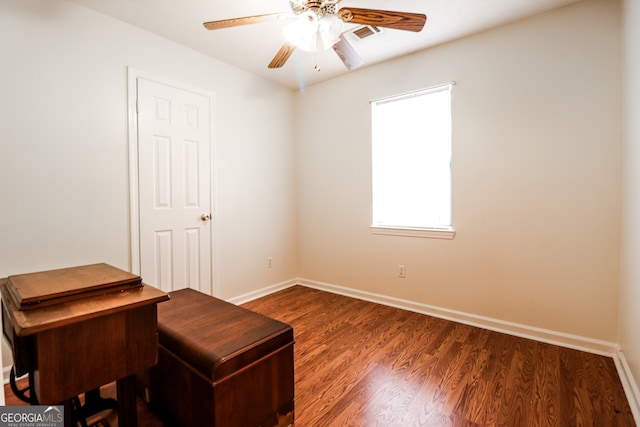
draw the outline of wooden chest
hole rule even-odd
[[[146,398],[158,412],[170,422],[179,426],[238,427],[256,427],[287,426],[293,424],[294,404],[293,329],[289,325],[193,290],[185,289],[170,293],[171,299],[158,307],[158,333],[160,346],[157,364],[141,377],[146,387]]]

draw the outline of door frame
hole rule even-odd
[[[204,96],[209,99],[209,120],[210,128],[209,133],[210,155],[210,194],[212,217],[209,229],[211,245],[210,249],[211,279],[210,294],[214,295],[218,294],[217,243],[216,199],[215,172],[215,161],[214,126],[213,122],[214,114],[215,97],[213,93],[208,91],[179,82],[154,75],[131,67],[127,67],[127,98],[128,132],[129,178],[130,249],[130,269],[133,274],[139,275],[141,271],[140,240],[139,182],[138,135],[137,104],[137,80],[141,78]]]

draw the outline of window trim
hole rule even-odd
[[[403,226],[373,225],[373,215],[369,227],[371,234],[411,237],[430,238],[451,240],[455,237],[456,232],[453,226],[453,208],[452,210],[451,226],[435,227],[419,227]],[[453,81],[445,83],[396,95],[369,100],[370,105],[375,104],[383,104],[387,102],[391,102],[413,97],[425,95],[442,91],[452,91],[453,87],[456,83]],[[451,202],[453,205],[453,193],[451,196]],[[452,193],[454,188],[451,188]]]
[[[398,236],[411,237],[430,238],[451,240],[455,237],[456,233],[455,229],[453,227],[441,228],[422,228],[402,227],[398,227],[376,226],[372,225],[369,227],[371,234]]]
[[[383,104],[388,102],[392,102],[403,99],[412,97],[425,95],[446,90],[452,91],[453,87],[456,83],[453,81],[407,92],[405,92],[400,94],[382,97],[377,98],[369,100],[369,104]]]

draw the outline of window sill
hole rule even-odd
[[[387,235],[428,238],[443,239],[450,240],[454,238],[456,233],[453,228],[410,228],[390,227],[374,226],[370,226],[370,230],[372,234]]]

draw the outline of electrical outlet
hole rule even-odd
[[[267,268],[272,268],[273,264],[272,257],[268,257],[267,260]]]
[[[405,265],[398,265],[398,277],[403,278],[407,277],[406,276],[406,269]]]

